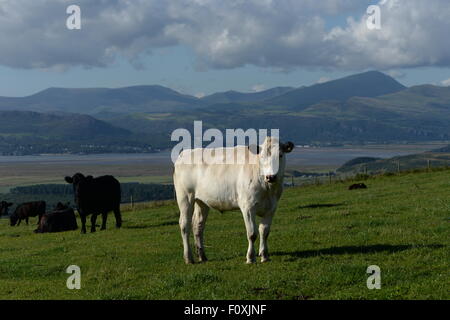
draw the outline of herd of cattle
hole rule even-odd
[[[254,244],[259,232],[260,237],[259,254],[262,263],[269,260],[267,241],[273,217],[283,190],[284,173],[286,162],[285,156],[295,148],[293,142],[281,143],[276,139],[268,137],[263,144],[254,150],[250,147],[240,146],[230,148],[209,149],[214,164],[200,163],[193,163],[184,160],[201,157],[204,149],[183,150],[175,163],[173,180],[180,214],[179,222],[184,250],[185,263],[195,263],[189,242],[190,234],[192,228],[199,261],[202,262],[207,260],[204,247],[203,234],[210,207],[219,211],[239,209],[243,216],[247,233],[248,247],[246,258],[248,263],[254,263],[256,259]],[[103,176],[95,178],[78,173],[73,176],[64,178],[66,182],[73,185],[75,203],[82,223],[81,232],[86,234],[86,217],[91,214],[91,232],[95,232],[97,215],[102,214],[102,230],[106,229],[108,212],[114,211],[117,229],[121,227],[122,222],[120,209],[121,197],[120,183],[113,176]],[[40,233],[73,230],[78,228],[74,210],[67,205],[59,204],[51,212],[46,212],[46,204],[42,201],[20,204],[10,216],[11,227],[25,220],[28,225],[28,218],[38,216],[38,228],[34,231]],[[224,164],[223,160],[229,150],[237,161],[232,164]],[[0,214],[7,214],[11,204],[4,201],[0,203]],[[350,190],[368,188],[363,184],[350,185]],[[258,228],[256,224],[256,216],[262,218]],[[247,160],[255,156],[258,160],[251,163]]]
[[[97,215],[101,214],[103,219],[101,230],[106,229],[107,213],[114,210],[116,221],[116,225],[119,229],[122,223],[120,210],[121,194],[120,184],[113,176],[104,176],[95,178],[78,173],[71,177],[66,177],[65,181],[73,185],[75,201],[82,225],[82,233],[86,233],[86,217],[91,214],[91,232],[95,232]],[[27,225],[30,217],[38,217],[38,227],[34,232],[39,233],[69,231],[78,229],[77,221],[74,210],[68,205],[58,203],[54,209],[47,212],[46,201],[35,201],[25,203],[18,205],[14,211],[9,216],[11,226],[18,226],[24,219]],[[0,215],[8,215],[9,208],[14,204],[3,200],[0,204]]]

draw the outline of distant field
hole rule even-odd
[[[108,174],[114,175],[123,182],[160,183],[171,183],[172,179],[173,168],[169,152],[151,154],[114,154],[82,156],[70,155],[57,156],[53,155],[22,157],[0,157],[0,193],[7,193],[11,187],[51,183],[64,183],[63,178],[67,175],[72,175],[77,172],[96,176]],[[322,148],[303,148],[298,146],[289,157],[287,169],[311,172],[327,172],[335,170],[347,161],[356,157],[363,156],[390,157],[421,152],[438,148],[448,145],[448,142],[431,142],[420,144],[351,146]]]
[[[110,174],[118,177],[120,181],[127,182],[156,183],[171,183],[173,170],[170,166],[151,164],[153,165],[141,164],[135,164],[131,165],[123,164],[101,165],[67,164],[41,163],[37,164],[33,163],[21,163],[17,164],[7,163],[0,163],[0,193],[5,193],[12,187],[39,184],[55,183],[59,184],[64,183],[64,177],[68,175],[72,175],[78,172],[88,175],[88,174],[96,176]]]
[[[178,210],[173,202],[139,205],[136,211],[123,212],[124,224],[121,230],[113,229],[114,217],[109,217],[108,230],[82,236],[78,231],[55,234],[33,234],[34,225],[9,227],[6,220],[0,220],[0,298],[5,299],[300,299],[449,299],[450,255],[450,171],[434,172],[377,177],[365,181],[368,190],[348,191],[348,182],[288,189],[283,194],[269,241],[272,261],[265,264],[245,265],[245,254],[247,244],[243,220],[239,212],[211,213],[205,230],[206,252],[210,261],[204,264],[185,265],[182,258],[182,247],[178,224]],[[80,266],[82,274],[81,290],[67,290],[65,269],[72,264]],[[378,265],[381,269],[382,290],[368,290],[366,285],[368,265]]]

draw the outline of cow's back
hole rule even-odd
[[[33,217],[44,214],[46,210],[46,202],[44,201],[37,201],[33,202],[30,202],[24,203],[20,205],[16,208],[16,214],[20,217],[24,218],[29,217]]]
[[[252,192],[257,192],[259,180],[259,171],[258,163],[249,163],[248,157],[249,153],[248,148],[243,146],[232,148],[219,148],[212,154],[220,164],[210,164],[205,161],[196,163],[189,162],[189,160],[195,160],[195,156],[202,160],[201,155],[205,149],[186,150],[181,153],[175,164],[174,181],[177,196],[192,195],[206,204],[211,207],[222,211],[235,209],[239,209],[239,200],[243,197],[248,198],[248,194]],[[231,149],[235,156],[235,163],[226,164],[226,151]],[[244,160],[242,156],[246,157]]]
[[[100,177],[87,179],[80,187],[79,192],[76,196],[76,201],[78,206],[87,210],[102,211],[109,211],[113,210],[119,206],[121,201],[121,195],[120,182],[112,176],[102,176]]]
[[[47,213],[41,218],[39,228],[35,231],[39,233],[56,232],[60,232],[65,231],[76,230],[78,227],[76,219],[75,214],[72,208],[67,209],[59,210],[52,211],[54,212]]]

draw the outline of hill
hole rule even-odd
[[[110,124],[87,115],[73,114],[58,114],[40,113],[29,111],[0,111],[0,153],[7,154],[65,153],[70,152],[92,152],[131,151],[137,147],[141,152],[149,150],[142,138],[125,129],[116,127]]]
[[[246,93],[234,91],[221,92],[212,94],[201,99],[209,104],[230,103],[253,102],[261,102],[261,101],[276,97],[291,91],[295,89],[292,87],[277,87],[258,92]]]
[[[363,172],[372,173],[398,172],[398,170],[409,170],[439,167],[450,167],[450,151],[446,151],[445,148],[439,150],[410,155],[394,157],[389,159],[367,158],[357,158],[349,161],[336,170],[337,172],[344,173],[354,173]]]
[[[212,127],[221,129],[230,128],[256,129],[273,128],[281,128],[282,138],[291,140],[297,143],[332,144],[373,142],[378,143],[394,143],[450,140],[450,88],[427,85],[411,87],[406,89],[391,78],[378,72],[368,72],[318,85],[293,90],[276,98],[291,98],[291,102],[298,101],[294,98],[298,92],[307,92],[302,106],[286,103],[282,105],[271,105],[275,100],[271,99],[261,102],[238,102],[217,103],[193,110],[153,114],[137,113],[126,115],[98,116],[116,126],[130,130],[148,133],[162,141],[168,141],[171,131],[177,128],[191,128],[194,120],[202,120],[205,127]],[[335,100],[325,100],[332,97]],[[383,92],[388,94],[377,95]]]
[[[144,143],[149,143],[158,148],[170,148],[173,144],[170,140],[171,132],[178,128],[191,129],[195,120],[202,120],[205,128],[218,128],[222,130],[227,128],[258,129],[276,128],[281,129],[282,138],[300,144],[311,144],[322,145],[351,143],[396,143],[450,140],[450,88],[425,85],[406,88],[390,77],[379,72],[372,71],[343,78],[321,84],[295,89],[284,87],[275,88],[259,93],[244,93],[230,92],[220,93],[200,99],[180,94],[170,89],[158,86],[143,86],[114,89],[49,89],[35,95],[23,98],[0,98],[0,108],[8,108],[54,110],[74,110],[78,113],[87,113],[117,128],[121,128],[133,133]],[[264,100],[259,100],[272,95],[277,96]]]
[[[88,114],[94,114],[104,112],[122,113],[137,112],[161,112],[181,110],[188,108],[193,108],[204,105],[203,101],[191,96],[181,94],[171,89],[155,85],[153,86],[135,86],[115,89],[99,88],[74,89],[60,88],[50,88],[30,96],[14,98],[0,97],[0,110],[25,110],[43,112],[66,112]]]
[[[301,110],[308,106],[312,105],[325,100],[334,100],[343,102],[352,97],[358,96],[363,97],[375,97],[400,91],[406,88],[392,78],[380,72],[372,71],[363,73],[354,75],[307,87],[303,87],[298,89],[292,90],[284,94],[265,101],[266,104],[287,107],[297,110]]]
[[[390,177],[382,176],[366,180],[367,190],[347,191],[350,182],[287,189],[281,198],[269,239],[272,262],[250,266],[244,264],[247,245],[244,223],[240,212],[210,212],[206,226],[205,239],[209,262],[190,266],[184,265],[178,222],[178,209],[174,203],[159,203],[123,212],[123,227],[119,230],[114,229],[114,219],[109,219],[106,231],[80,236],[80,230],[53,234],[33,234],[34,224],[10,227],[4,219],[0,220],[0,294],[3,299],[187,299],[191,300],[212,299],[293,300],[348,299],[418,299],[448,299],[448,282],[450,233],[449,214],[450,170],[437,172],[399,175]],[[68,290],[66,267],[77,264],[82,271],[81,290]],[[375,264],[381,268],[382,290],[368,290],[366,285],[368,277],[367,267]]]

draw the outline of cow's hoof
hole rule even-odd
[[[89,232],[94,233],[97,231],[95,229],[90,229],[92,230]]]
[[[101,231],[106,230],[106,227],[103,227],[100,229]]]
[[[194,264],[195,262],[192,255],[186,255],[184,258],[185,263],[188,264]]]
[[[266,263],[271,261],[272,260],[268,257],[264,257],[262,258],[261,259],[261,263]]]
[[[121,228],[121,224],[119,224],[115,226],[117,227],[115,228],[119,228],[117,229]]]
[[[248,260],[247,259],[246,264],[251,265],[256,263],[256,260]]]
[[[86,234],[86,230],[81,230],[81,234]]]

